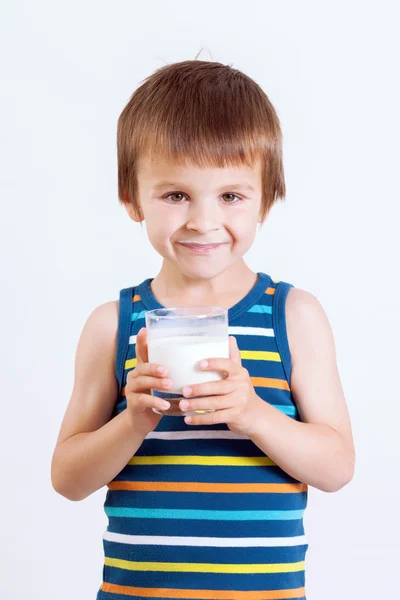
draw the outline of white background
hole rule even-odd
[[[94,600],[102,575],[105,488],[81,502],[71,502],[53,492],[50,480],[50,463],[58,431],[72,389],[75,349],[83,324],[95,306],[118,297],[119,290],[156,275],[161,260],[146,240],[145,229],[132,222],[117,201],[116,120],[137,85],[156,69],[167,63],[196,58],[219,61],[244,71],[262,86],[275,106],[283,128],[287,200],[276,205],[247,256],[249,266],[314,293],[325,308],[335,336],[339,369],[351,415],[357,452],[356,475],[350,484],[333,495],[310,489],[305,525],[310,546],[307,556],[306,582],[308,600],[373,600],[396,596],[398,563],[399,451],[398,434],[399,284],[397,263],[399,206],[399,13],[396,2],[338,1],[327,3],[315,1],[168,1],[133,1],[3,2],[0,11],[1,99],[1,215],[2,305],[1,562],[0,597],[5,600]]]

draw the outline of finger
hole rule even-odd
[[[148,394],[141,393],[136,395],[136,404],[138,409],[144,410],[147,408],[157,408],[161,410],[165,410],[170,408],[170,402],[167,401]]]
[[[139,376],[137,377],[133,377],[129,382],[126,387],[127,387],[126,391],[129,395],[129,393],[134,393],[143,392],[147,390],[155,389],[160,390],[169,390],[172,386],[172,381],[169,379],[161,379],[157,377],[143,376]]]
[[[239,348],[237,342],[236,338],[233,336],[229,336],[229,357],[232,361],[241,366],[242,366],[241,356]]]
[[[199,398],[188,400],[182,400],[178,403],[181,410],[187,411],[204,410],[218,410],[231,408],[235,405],[235,401],[232,394],[228,395],[220,396],[213,396],[205,398]]]
[[[201,370],[210,371],[218,371],[225,372],[229,376],[237,375],[241,372],[242,366],[233,361],[229,358],[211,358],[204,361],[201,361],[199,367],[200,365]]]
[[[230,394],[235,390],[235,386],[233,382],[227,379],[223,380],[213,381],[185,386],[182,390],[183,395],[188,398],[191,397],[197,397],[214,396]]]
[[[128,372],[128,378],[136,377],[144,375],[147,376],[151,376],[164,378],[168,376],[168,369],[162,365],[154,363],[150,363],[139,363],[135,368]]]
[[[225,410],[217,410],[214,412],[201,415],[192,415],[184,418],[185,423],[192,425],[212,425],[216,424],[227,423],[234,419],[234,413],[233,409],[227,409]]]
[[[136,352],[137,363],[147,363],[148,361],[147,335],[147,331],[145,327],[140,329],[137,335],[136,342],[135,352]]]

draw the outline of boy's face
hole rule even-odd
[[[183,167],[164,161],[151,162],[143,159],[138,172],[139,202],[145,222],[150,242],[158,253],[181,273],[192,279],[207,279],[216,277],[242,258],[253,243],[260,214],[262,190],[261,185],[261,162],[251,168],[246,166],[218,168],[200,168],[191,164]],[[138,222],[142,219],[134,213],[131,203],[126,203],[126,208],[131,218]]]

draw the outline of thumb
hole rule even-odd
[[[236,338],[233,336],[229,336],[229,357],[232,361],[241,366],[242,365],[240,352],[239,347],[238,347]]]
[[[136,344],[136,353],[137,363],[148,363],[148,356],[147,335],[147,331],[145,327],[140,329],[137,335]]]

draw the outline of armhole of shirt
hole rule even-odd
[[[118,334],[117,341],[117,346],[115,368],[119,386],[119,395],[122,393],[124,368],[127,354],[129,347],[129,343],[131,324],[133,289],[132,287],[130,288],[126,288],[120,291],[119,306]]]
[[[286,322],[286,300],[289,289],[295,286],[294,285],[281,281],[277,284],[274,298],[273,325],[276,341],[282,362],[287,381],[290,388],[290,382],[292,363],[290,350],[288,340]]]

